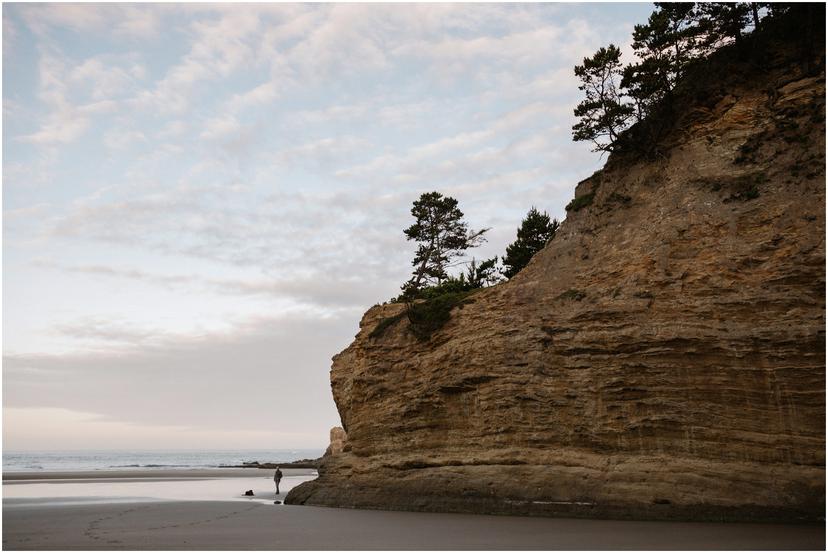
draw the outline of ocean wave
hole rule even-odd
[[[222,466],[237,466],[251,464],[256,460],[260,463],[315,458],[322,454],[322,450],[310,450],[276,449],[272,450],[253,449],[249,450],[165,450],[161,451],[149,450],[63,450],[28,452],[18,451],[3,451],[3,470],[7,472],[43,471],[136,470],[212,469]]]

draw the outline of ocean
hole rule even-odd
[[[109,470],[191,468],[216,468],[223,465],[240,465],[244,462],[288,462],[303,459],[316,459],[324,453],[324,449],[257,449],[255,450],[117,450],[31,451],[27,452],[15,451],[3,451],[2,458],[3,472],[46,471]]]

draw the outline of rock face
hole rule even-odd
[[[330,431],[330,443],[324,454],[326,456],[338,455],[343,452],[347,438],[347,435],[343,428],[339,427],[333,427]]]
[[[581,210],[571,211],[555,239],[511,281],[476,293],[428,342],[419,341],[409,331],[404,317],[378,337],[368,337],[381,321],[405,309],[395,304],[374,307],[365,314],[354,342],[333,359],[331,386],[348,439],[343,453],[325,459],[320,478],[292,489],[287,502],[350,507],[548,515],[704,519],[820,519],[825,513],[825,140],[824,73],[813,75],[782,59],[766,70],[714,89],[690,109],[663,146],[659,160],[612,159],[606,168],[578,185],[575,197],[590,196]]]

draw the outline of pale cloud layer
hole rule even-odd
[[[475,257],[501,256],[525,212],[534,205],[561,219],[576,182],[596,169],[602,160],[569,138],[578,91],[571,67],[610,40],[626,48],[633,24],[647,18],[650,4],[254,4],[8,4],[4,6],[4,245],[4,433],[9,447],[41,447],[68,436],[84,447],[105,447],[119,431],[133,434],[136,448],[181,442],[233,447],[324,447],[328,428],[339,423],[327,380],[331,356],[350,343],[363,310],[396,294],[408,275],[413,248],[404,238],[411,202],[423,192],[437,190],[457,197],[472,227],[493,229]]]

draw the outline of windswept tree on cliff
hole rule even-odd
[[[478,245],[484,241],[483,236],[488,229],[470,231],[456,199],[434,192],[422,194],[413,204],[411,213],[417,221],[404,231],[407,239],[419,242],[412,264],[414,268],[411,279],[403,287],[404,295],[413,296],[425,286],[432,285],[439,285],[449,277],[447,270],[451,265],[453,260],[463,255],[467,249]]]
[[[619,86],[622,75],[621,53],[619,48],[611,44],[607,48],[602,47],[590,58],[584,58],[583,64],[575,67],[575,75],[581,79],[580,89],[587,97],[574,109],[574,115],[581,120],[572,128],[574,141],[592,141],[595,147],[593,151],[612,151],[621,132],[626,128],[633,113],[633,107],[623,102]]]
[[[656,3],[657,9],[650,15],[646,24],[639,24],[634,27],[632,46],[641,62],[624,67],[621,86],[635,103],[637,119],[642,120],[651,112],[654,107],[666,100],[666,107],[671,107],[672,93],[677,81],[688,65],[700,55],[700,48],[703,42],[700,37],[703,30],[698,23],[699,13],[692,3]]]
[[[752,21],[754,27],[758,27],[759,21],[758,7],[755,3],[737,2],[706,2],[697,4],[696,12],[700,27],[704,32],[704,43],[707,49],[711,51],[731,41],[737,44],[742,42],[744,28]]]
[[[548,213],[539,211],[533,206],[526,215],[517,231],[517,239],[506,248],[506,255],[502,259],[503,266],[502,273],[506,278],[511,278],[527,265],[533,256],[545,246],[554,236],[559,227],[559,222],[555,219],[550,219]]]
[[[573,128],[573,140],[592,140],[596,151],[615,152],[622,148],[632,148],[648,154],[656,153],[659,140],[676,119],[674,96],[681,80],[696,63],[723,46],[734,43],[738,46],[746,43],[745,33],[762,27],[766,18],[774,19],[789,13],[796,4],[735,2],[657,2],[646,23],[635,25],[632,44],[637,60],[622,68],[619,49],[613,45],[599,50],[574,69],[581,82],[579,88],[587,96],[576,108],[575,115],[581,119]],[[803,35],[807,37],[812,26],[801,24],[805,21],[796,23],[803,27]],[[743,57],[752,52],[738,47],[736,52]]]

